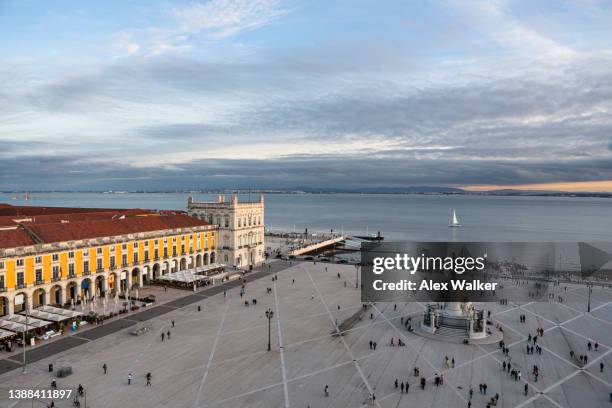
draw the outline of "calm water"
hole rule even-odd
[[[595,198],[458,196],[338,194],[322,195],[305,194],[290,195],[268,194],[266,198],[266,226],[274,230],[325,231],[333,230],[353,234],[374,233],[379,230],[388,239],[480,241],[612,241],[612,199]],[[29,201],[11,199],[12,194],[0,194],[0,202],[15,204],[64,206],[171,209],[185,210],[188,194],[180,193],[139,193],[117,194],[85,193],[34,193]],[[452,209],[456,209],[462,228],[448,228]],[[196,195],[197,200],[215,200],[217,195]]]

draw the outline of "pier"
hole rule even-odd
[[[345,236],[336,237],[317,242],[301,247],[290,250],[288,254],[291,256],[297,256],[328,247],[336,244],[345,240]]]

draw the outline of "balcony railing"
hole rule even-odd
[[[0,293],[2,292],[6,292],[7,290],[7,288],[5,287],[0,287]]]
[[[76,274],[74,273],[69,273],[68,276],[68,278],[75,278],[76,276]]]
[[[21,289],[26,288],[27,285],[26,285],[22,283],[23,284],[17,284],[16,287],[17,289]]]
[[[91,272],[89,271],[83,271],[83,276],[87,276],[91,274]],[[99,272],[102,270],[100,269],[96,270]]]
[[[36,280],[35,283],[35,285],[40,285],[44,284],[44,281],[42,280]]]
[[[61,276],[55,276],[53,277],[52,277],[51,281],[54,282],[60,281],[61,280]]]

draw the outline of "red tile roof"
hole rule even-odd
[[[185,215],[160,215],[156,216],[136,217],[130,217],[122,219],[83,221],[65,223],[45,224],[35,224],[28,226],[32,231],[45,242],[57,242],[114,236],[144,232],[158,231],[177,228],[183,228],[209,225],[208,223]]]
[[[12,229],[8,230],[0,230],[0,249],[17,247],[33,245],[34,243],[33,239],[22,229]]]
[[[11,216],[26,216],[41,215],[64,214],[86,213],[97,212],[104,212],[123,211],[120,209],[98,208],[87,208],[57,207],[27,206],[15,206],[4,203],[0,203],[0,216],[10,215]],[[145,212],[150,210],[141,210]]]
[[[0,216],[0,248],[7,248],[31,245],[38,243],[50,243],[115,236],[180,228],[185,228],[210,225],[207,222],[190,217],[179,211],[156,211],[135,209],[129,210],[120,210],[80,209],[75,213],[60,213],[60,208],[48,207],[27,207],[38,215]],[[1,226],[18,226],[18,229],[1,229]],[[35,208],[44,208],[40,212]],[[22,218],[31,218],[27,222]],[[70,209],[62,208],[62,212]],[[6,207],[0,207],[0,212]]]

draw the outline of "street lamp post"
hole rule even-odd
[[[590,283],[587,285],[588,291],[588,301],[587,312],[591,313],[591,299],[592,287],[592,283]]]
[[[355,288],[358,289],[359,287],[359,269],[360,265],[359,264],[355,264],[356,273]]]
[[[268,339],[268,346],[267,350],[270,351],[271,351],[271,321],[273,317],[274,313],[272,310],[273,309],[268,308],[270,309],[266,310],[265,315],[269,322]]]

